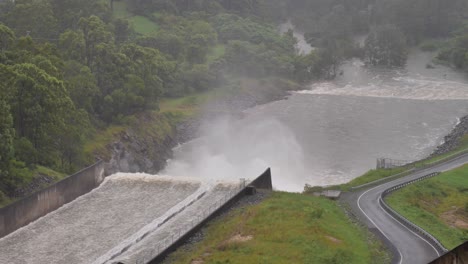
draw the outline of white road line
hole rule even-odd
[[[379,205],[380,208],[389,216],[398,223],[404,227],[409,231],[424,241],[431,246],[439,257],[440,257],[440,255],[436,248],[430,243],[425,239],[413,231],[396,219],[385,210],[381,205],[379,201],[377,201]],[[382,199],[381,195],[379,198],[380,199]]]
[[[364,195],[370,191],[379,187],[381,186],[377,186],[373,188],[368,190],[359,196],[357,203],[358,207],[361,211],[376,228],[386,237],[389,242],[393,244],[389,238],[385,233],[364,211],[361,207],[360,204],[360,200],[362,197]],[[402,264],[403,260],[403,256],[402,254],[396,245],[393,246],[397,249],[397,250],[400,256],[400,260],[399,264]]]

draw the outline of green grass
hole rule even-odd
[[[465,134],[460,140],[458,147],[451,151],[440,155],[435,156],[430,158],[416,163],[416,167],[426,166],[451,157],[457,154],[468,150],[468,134]]]
[[[192,116],[197,113],[199,105],[206,100],[204,93],[199,95],[193,95],[175,98],[169,98],[163,99],[160,103],[160,110],[162,113],[173,112],[177,112],[182,114],[186,116]]]
[[[45,188],[64,178],[69,175],[59,172],[58,172],[49,168],[38,165],[33,169],[27,167],[22,163],[15,162],[14,173],[20,174],[23,181],[18,187],[25,186],[31,183],[35,176],[42,175],[49,176],[53,178],[53,182],[49,184],[40,185],[40,189]],[[8,205],[22,198],[15,198],[9,197],[0,191],[0,208]]]
[[[385,178],[401,173],[407,170],[407,168],[403,167],[396,167],[398,168],[386,169],[377,169],[368,171],[368,172],[361,176],[352,180],[348,183],[343,186],[349,187],[353,187],[362,185],[371,182]]]
[[[216,60],[224,56],[225,52],[225,45],[219,44],[217,45],[216,45],[208,55],[207,58],[207,63],[210,64]]]
[[[159,30],[159,26],[155,23],[146,17],[142,16],[133,16],[129,19],[132,25],[136,32],[145,35],[149,35],[158,31]]]
[[[192,116],[198,113],[201,105],[213,99],[226,95],[228,91],[222,87],[221,88],[199,93],[194,93],[194,94],[181,97],[173,98],[165,98],[159,103],[161,113],[178,113],[188,117]]]
[[[326,186],[316,186],[306,185],[304,189],[304,193],[308,193],[311,194],[315,192],[319,192],[325,190],[333,190],[350,191],[352,187],[356,187],[364,184],[379,180],[400,174],[403,178],[404,174],[401,172],[405,172],[408,168],[402,167],[390,169],[379,169],[371,170],[367,172],[363,175],[354,179],[347,183],[338,185]]]
[[[281,263],[382,263],[389,262],[388,257],[381,248],[381,244],[372,239],[370,234],[350,221],[339,206],[334,202],[323,198],[297,194],[277,192],[260,204],[235,210],[220,218],[210,223],[206,230],[204,239],[195,245],[180,249],[170,256],[169,263],[189,263],[193,260],[201,260],[205,263],[266,263],[270,264]],[[236,234],[244,237],[251,236],[252,240],[244,241],[233,241],[232,239]]]
[[[128,126],[132,128],[132,133],[135,133],[137,138],[144,141],[149,142],[155,142],[161,144],[167,139],[173,135],[175,131],[175,127],[178,122],[184,118],[179,114],[170,112],[162,113],[155,111],[150,112],[146,112],[136,115],[132,120],[128,122]]]
[[[129,12],[128,13],[126,2],[124,1],[114,1],[113,8],[113,16],[116,18],[121,18],[128,19],[136,32],[145,35],[149,35],[154,33],[159,30],[159,26],[148,18],[144,16],[135,15]]]
[[[96,155],[101,157],[105,159],[110,159],[110,154],[107,148],[108,144],[114,141],[118,138],[119,134],[125,131],[126,128],[124,126],[112,125],[105,129],[97,132],[96,133],[93,138],[88,141],[84,146],[84,152],[87,157],[93,157]]]
[[[68,176],[68,175],[64,173],[58,172],[49,168],[41,166],[37,166],[34,172],[35,175],[39,174],[46,175],[52,177],[56,181],[62,180],[64,178]]]
[[[305,191],[303,192],[310,193],[327,189],[337,189],[345,191],[351,190],[351,187],[355,187],[378,180],[394,176],[400,173],[402,177],[408,174],[403,173],[413,168],[420,168],[431,165],[438,162],[451,158],[458,154],[468,151],[468,133],[460,139],[459,146],[450,152],[439,155],[422,160],[418,161],[411,165],[389,169],[379,169],[371,170],[361,176],[354,179],[347,183],[335,186],[322,187],[318,186],[306,186]]]
[[[424,181],[410,185],[402,189],[391,194],[387,199],[388,204],[408,219],[421,227],[441,241],[444,246],[451,249],[468,240],[468,227],[463,227],[463,223],[468,226],[468,164],[461,167]]]
[[[434,52],[440,49],[446,44],[445,41],[437,39],[426,39],[428,40],[424,40],[419,46],[419,47],[422,51],[433,52]]]

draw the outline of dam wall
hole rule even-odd
[[[235,195],[219,207],[213,211],[192,228],[179,236],[178,238],[173,240],[172,244],[160,252],[156,257],[142,260],[136,263],[144,263],[157,264],[162,262],[170,253],[174,252],[178,248],[186,243],[193,235],[199,231],[209,222],[218,216],[229,210],[234,205],[239,201],[245,196],[247,195],[247,189],[250,185],[258,189],[273,190],[271,175],[271,170],[269,167],[267,170],[255,179],[246,185]]]
[[[100,161],[48,187],[29,196],[0,209],[0,238],[5,236],[24,226],[53,211],[65,204],[70,202],[80,196],[89,192],[93,189],[101,184],[104,179],[104,163]]]

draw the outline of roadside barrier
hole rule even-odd
[[[414,180],[413,180],[397,185],[386,190],[381,194],[379,198],[379,202],[383,209],[398,221],[406,227],[420,236],[434,247],[440,255],[444,254],[448,251],[438,240],[426,231],[420,227],[416,225],[394,210],[384,201],[385,197],[391,193],[397,190],[414,183],[436,176],[440,174],[440,172],[434,172],[436,173],[431,173]]]
[[[350,190],[353,191],[360,190],[358,189],[379,185],[377,184],[388,182],[394,179],[403,177],[419,171],[420,171],[451,161],[456,160],[465,156],[468,155],[468,149],[466,149],[455,153],[451,155],[430,163],[426,163],[425,160],[404,165],[410,167],[409,169],[400,173],[380,179],[357,186],[351,187],[350,186]]]

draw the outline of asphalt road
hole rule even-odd
[[[378,201],[381,194],[387,189],[397,185],[426,175],[433,172],[444,172],[459,167],[468,162],[468,153],[458,158],[439,165],[416,172],[408,176],[364,190],[351,193],[345,194],[344,198],[351,206],[361,220],[370,228],[377,228],[389,242],[396,248],[394,260],[395,263],[422,264],[428,263],[440,255],[435,248],[421,237],[414,233],[397,221],[382,208]]]

